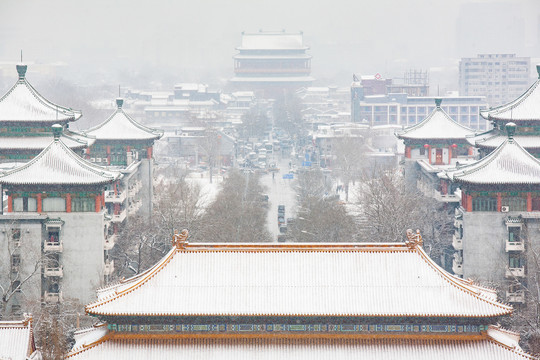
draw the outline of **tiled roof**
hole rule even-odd
[[[540,161],[529,153],[514,139],[507,138],[499,147],[480,160],[470,165],[464,166],[457,169],[444,172],[439,174],[439,177],[446,178],[459,183],[478,184],[493,184],[540,185]]]
[[[0,137],[0,149],[25,150],[42,150],[48,146],[53,140],[53,135],[51,134],[46,136],[24,136]],[[72,132],[68,133],[64,132],[61,137],[62,142],[68,147],[74,150],[84,149],[90,146],[95,142],[95,138],[86,137]]]
[[[512,122],[521,121],[540,121],[540,77],[525,93],[516,99],[509,103],[504,105],[487,110],[481,110],[480,115],[488,120],[514,121]]]
[[[508,137],[505,134],[498,130],[493,129],[483,133],[476,136],[467,138],[467,141],[472,145],[481,148],[490,149],[494,149],[501,145]],[[523,148],[528,149],[536,149],[540,148],[540,136],[533,136],[515,135],[514,138]]]
[[[74,348],[65,359],[81,360],[86,359],[150,360],[157,359],[232,359],[236,360],[251,359],[263,360],[278,359],[305,360],[330,359],[365,359],[384,360],[407,359],[424,360],[433,359],[448,360],[452,359],[469,360],[483,359],[498,360],[515,360],[536,359],[511,342],[505,342],[507,335],[502,331],[495,329],[479,336],[448,338],[443,336],[423,339],[418,337],[396,336],[388,335],[384,336],[370,335],[363,337],[348,336],[344,333],[334,337],[302,337],[295,334],[269,337],[252,336],[224,337],[208,335],[171,338],[143,337],[122,338],[120,334],[111,336],[106,335],[94,343]]]
[[[465,140],[466,136],[474,134],[474,130],[466,127],[456,122],[438,105],[424,120],[417,124],[409,127],[395,134],[399,139],[438,139],[442,140],[449,139],[460,139]]]
[[[33,352],[34,350],[33,336],[32,334],[31,321],[26,320],[22,321],[4,321],[0,322],[0,359],[26,360]]]
[[[88,313],[97,315],[206,316],[360,316],[477,317],[496,316],[512,313],[511,307],[497,302],[491,293],[448,274],[429,259],[420,246],[411,246],[401,243],[378,243],[330,244],[268,244],[188,244],[182,248],[174,248],[160,262],[143,274],[98,291],[98,300],[85,308]]]
[[[54,104],[43,97],[29,84],[24,75],[26,69],[26,65],[19,65],[18,68],[22,74],[17,82],[5,95],[0,98],[0,122],[35,122],[58,123],[78,120],[83,114],[79,111]]]
[[[76,154],[60,139],[54,139],[41,153],[27,163],[14,169],[0,173],[0,184],[7,185],[35,185],[39,184],[46,185],[96,185],[109,183],[119,178],[121,174],[117,172],[109,171],[104,168],[88,162]]]
[[[155,140],[160,138],[163,134],[161,131],[144,126],[140,124],[127,115],[122,108],[123,99],[117,99],[118,108],[106,121],[94,127],[84,131],[84,133],[95,137],[99,140]]]

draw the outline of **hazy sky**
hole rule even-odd
[[[129,82],[133,79],[133,85],[166,81],[200,81],[218,85],[232,76],[234,48],[240,45],[242,31],[274,30],[303,31],[305,44],[311,48],[313,74],[322,85],[350,83],[351,73],[372,74],[378,72],[388,77],[398,76],[408,69],[431,69],[432,84],[454,67],[457,75],[457,62],[460,57],[473,56],[480,52],[495,52],[516,53],[521,56],[540,57],[540,0],[485,1],[453,0],[331,0],[277,0],[271,1],[249,0],[200,0],[184,1],[162,0],[143,1],[133,0],[0,0],[0,62],[12,62],[18,60],[20,49],[24,51],[25,61],[43,63],[62,62],[67,64],[66,73],[76,81]]]

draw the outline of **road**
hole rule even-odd
[[[280,234],[277,219],[278,210],[278,205],[285,205],[285,218],[295,217],[296,213],[296,192],[294,188],[295,179],[283,179],[283,175],[289,173],[289,158],[283,158],[279,155],[273,155],[274,160],[268,162],[275,161],[279,169],[273,178],[272,173],[264,174],[261,178],[262,185],[266,187],[269,198],[269,204],[267,218],[267,225],[268,229],[272,235],[274,243],[277,241],[277,236]]]

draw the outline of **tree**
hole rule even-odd
[[[356,237],[356,229],[353,217],[348,214],[344,205],[339,200],[339,196],[330,194],[330,190],[331,186],[328,180],[320,170],[312,170],[303,172],[299,175],[298,180],[299,209],[295,220],[288,227],[293,240],[303,242],[347,242],[354,241]]]
[[[332,145],[332,152],[335,157],[335,164],[340,177],[344,184],[345,194],[345,200],[349,202],[349,186],[350,182],[354,183],[357,178],[360,177],[362,167],[364,160],[364,155],[362,151],[363,138],[359,136],[345,136],[333,138]]]
[[[425,197],[415,189],[407,186],[401,173],[394,168],[374,167],[364,171],[361,181],[356,189],[358,195],[357,210],[364,226],[360,229],[363,239],[370,241],[402,241],[404,235],[409,228],[419,229],[423,235],[425,247],[429,255],[438,262],[445,248],[450,245],[453,228],[453,216],[438,202],[434,199]]]
[[[211,184],[213,180],[213,169],[216,165],[216,161],[219,157],[220,153],[221,141],[221,136],[217,130],[208,126],[204,131],[204,135],[199,139],[199,143],[198,145],[201,150],[201,152],[205,157],[207,161],[209,169],[209,177]]]
[[[219,242],[261,242],[270,241],[271,237],[266,227],[266,210],[263,206],[262,194],[265,189],[261,186],[258,174],[243,174],[236,170],[232,170],[221,185],[222,189],[214,201],[207,209],[202,217],[199,230],[195,233],[190,232],[192,241]]]
[[[240,128],[240,132],[244,138],[258,137],[262,137],[266,128],[268,124],[268,117],[262,112],[257,108],[251,108],[250,111],[242,116],[242,124]]]
[[[39,285],[42,263],[41,253],[33,247],[33,245],[22,230],[18,222],[14,221],[3,226],[2,230],[3,236],[1,240],[0,247],[3,249],[2,254],[3,259],[0,263],[0,287],[1,301],[0,318],[5,319],[20,315],[19,311],[21,311],[28,301],[35,301],[40,294],[35,293],[35,289],[41,287]],[[15,305],[19,310],[14,310]]]

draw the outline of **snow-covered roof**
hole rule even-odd
[[[507,104],[487,110],[480,111],[481,116],[488,120],[514,121],[540,121],[540,65],[537,65],[537,70],[539,74],[539,78],[535,82],[526,92],[516,99]]]
[[[513,138],[509,137],[496,149],[480,160],[472,164],[452,170],[440,173],[438,177],[450,179],[455,182],[473,184],[490,184],[505,185],[509,184],[520,185],[540,185],[540,161],[529,153]]]
[[[242,45],[236,49],[241,50],[305,50],[309,48],[303,45],[303,33],[291,33],[267,31],[261,31],[256,33],[242,33]]]
[[[66,359],[80,360],[89,359],[145,360],[164,359],[183,359],[187,360],[204,359],[264,360],[277,359],[305,360],[342,359],[368,359],[383,360],[406,359],[426,360],[431,359],[449,359],[472,360],[481,359],[504,360],[514,360],[537,359],[522,350],[515,342],[512,333],[497,327],[489,327],[486,333],[478,336],[454,336],[436,335],[428,339],[412,336],[405,337],[375,334],[364,335],[338,334],[324,337],[320,336],[299,337],[294,334],[272,334],[272,336],[247,336],[207,335],[148,337],[141,336],[124,338],[121,334],[110,332],[104,335],[97,341],[76,347],[67,355]]]
[[[421,140],[425,139],[450,140],[465,140],[466,136],[469,135],[474,134],[474,130],[460,124],[455,121],[440,107],[441,99],[436,99],[436,107],[424,120],[417,124],[406,128],[401,131],[396,133],[396,136],[401,139]]]
[[[54,104],[42,96],[30,85],[25,76],[27,67],[26,65],[17,65],[17,70],[19,74],[19,79],[15,84],[5,95],[0,98],[0,122],[11,122],[56,123],[60,123],[78,120],[83,114],[79,111]]]
[[[302,59],[311,59],[312,56],[304,53],[298,54],[244,54],[240,54],[234,55],[234,59],[239,60],[247,59],[252,60],[279,60]]]
[[[20,321],[0,321],[0,359],[26,360],[31,357],[35,350],[32,328],[32,322],[30,316],[24,320]]]
[[[500,130],[494,129],[489,130],[489,131],[467,138],[467,141],[472,145],[481,148],[490,149],[494,149],[501,145],[507,138],[506,134],[503,134]],[[523,148],[528,149],[536,149],[540,148],[540,136],[514,135],[515,141],[519,143]]]
[[[48,134],[45,136],[26,136],[0,137],[0,149],[5,150],[42,150],[50,144],[54,138],[52,134]],[[64,132],[61,137],[61,139],[65,145],[74,150],[86,148],[94,144],[95,138],[83,136],[83,135],[71,132]]]
[[[495,301],[492,294],[470,283],[453,277],[434,263],[420,247],[412,243],[290,244],[191,244],[180,242],[156,265],[143,274],[98,291],[98,300],[86,307],[87,313],[96,315],[127,316],[355,316],[469,317],[492,317],[511,313],[513,308]]]
[[[59,134],[55,134],[54,140],[38,155],[24,165],[11,170],[0,173],[0,184],[7,185],[96,185],[109,183],[119,178],[121,174],[117,172],[109,171],[102,167],[93,164],[83,159],[75,153],[59,138]]]
[[[84,133],[92,136],[100,140],[158,140],[163,134],[161,131],[144,126],[133,119],[127,114],[125,112],[122,107],[123,99],[117,99],[117,109],[109,118],[102,123],[94,127],[84,131]]]

